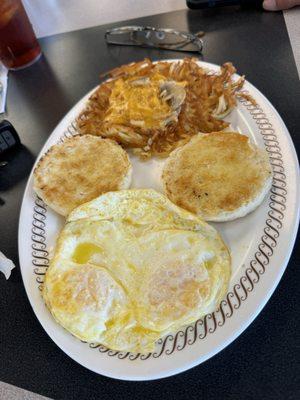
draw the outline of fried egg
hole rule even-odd
[[[88,203],[81,205],[70,214],[57,242],[55,253],[46,274],[43,291],[43,295],[48,307],[56,321],[78,338],[85,341],[101,344],[115,350],[146,353],[154,350],[155,342],[167,333],[174,332],[184,325],[191,323],[216,308],[226,292],[230,276],[230,256],[227,248],[216,230],[198,217],[174,205],[164,196],[151,189],[135,189],[106,193]]]

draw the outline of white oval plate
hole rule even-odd
[[[134,354],[110,350],[100,345],[90,345],[75,338],[55,322],[43,302],[40,291],[43,278],[49,262],[49,253],[65,220],[49,208],[34,194],[32,172],[29,178],[22,204],[19,226],[19,256],[22,275],[27,294],[35,314],[50,337],[66,354],[85,367],[100,374],[120,379],[133,380],[150,380],[169,376],[188,369],[207,360],[232,342],[258,315],[276,287],[287,265],[295,239],[299,215],[299,174],[297,157],[289,133],[278,113],[266,98],[250,83],[246,82],[244,88],[254,97],[258,105],[254,106],[243,100],[228,118],[233,128],[250,136],[255,143],[267,150],[273,167],[274,179],[271,191],[261,206],[250,215],[232,222],[214,224],[231,250],[233,262],[233,270],[229,290],[218,310],[193,324],[163,338],[158,341],[155,352],[148,354]],[[161,191],[160,172],[164,161],[154,159],[142,163],[136,157],[131,157],[134,171],[132,187],[151,187]],[[74,133],[72,123],[85,105],[91,91],[73,107],[52,133],[43,148],[38,158],[52,145],[64,137]],[[217,66],[201,62],[200,65],[213,71],[219,71]]]

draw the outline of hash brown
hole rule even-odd
[[[223,119],[236,105],[237,98],[245,98],[255,104],[255,100],[241,90],[244,84],[244,77],[236,78],[233,74],[237,71],[231,63],[225,63],[218,74],[201,67],[196,58],[185,58],[184,60],[169,62],[153,62],[148,59],[122,66],[111,71],[106,75],[109,79],[102,83],[90,97],[86,107],[77,119],[77,127],[79,132],[97,135],[114,139],[124,147],[129,148],[142,159],[147,159],[152,156],[167,157],[171,151],[187,142],[192,136],[201,132],[208,132],[221,131],[230,125]],[[165,87],[168,92],[164,100],[162,95]],[[134,82],[139,84],[133,87]]]

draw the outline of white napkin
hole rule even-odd
[[[9,69],[5,68],[0,62],[0,114],[5,112],[6,98],[7,90],[8,70]]]
[[[12,269],[16,267],[15,266],[13,262],[9,259],[5,257],[3,253],[0,250],[0,271],[5,275],[6,279],[9,279]]]

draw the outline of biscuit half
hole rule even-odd
[[[34,190],[43,201],[59,214],[66,216],[76,207],[95,198],[106,192],[129,188],[131,182],[132,168],[128,155],[117,143],[111,140],[89,135],[82,136],[78,135],[67,139],[63,142],[52,146],[44,156],[39,161],[34,171]]]
[[[251,142],[247,136],[234,132],[218,132],[207,134],[199,134],[191,139],[188,143],[172,152],[164,167],[162,177],[165,191],[169,199],[179,206],[188,210],[208,221],[228,221],[245,216],[259,206],[270,189],[272,181],[272,171],[268,156],[265,150],[259,148]]]

